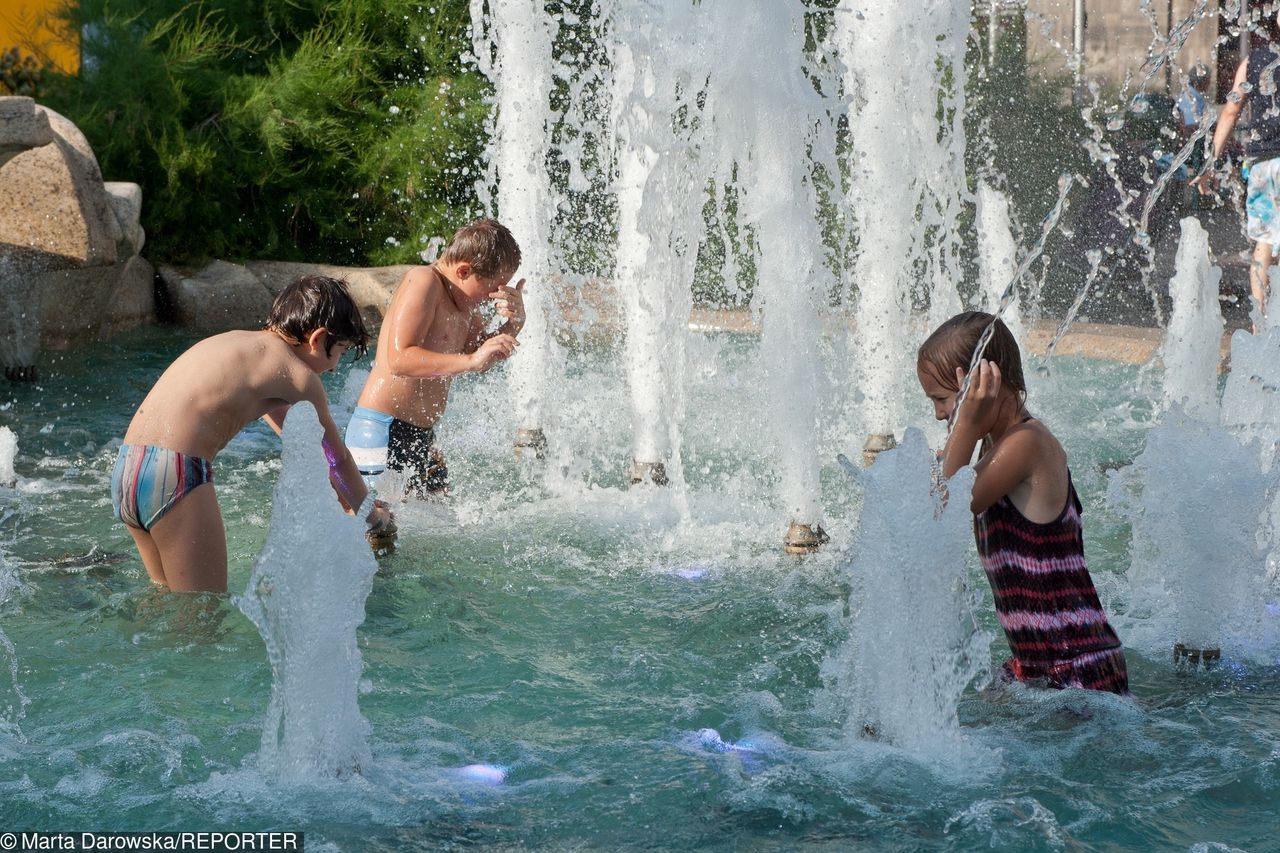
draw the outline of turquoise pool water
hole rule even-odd
[[[374,763],[356,778],[283,785],[262,775],[256,760],[272,679],[258,630],[227,600],[172,597],[153,592],[122,528],[113,522],[106,488],[117,440],[150,383],[188,340],[172,331],[156,330],[46,360],[40,385],[0,385],[0,423],[19,435],[18,490],[0,492],[0,545],[12,585],[0,606],[0,702],[0,829],[304,829],[311,849],[944,849],[1276,849],[1280,830],[1280,671],[1227,665],[1207,674],[1175,671],[1169,660],[1128,653],[1135,702],[1069,692],[970,690],[960,702],[964,747],[947,756],[917,755],[843,734],[842,701],[819,672],[847,636],[844,554],[856,528],[862,495],[832,461],[822,473],[831,548],[799,560],[778,553],[782,527],[758,412],[767,411],[751,339],[695,337],[683,443],[685,491],[624,491],[628,420],[622,369],[601,353],[572,359],[559,386],[548,473],[524,471],[508,451],[513,427],[500,372],[459,383],[441,436],[455,481],[452,502],[405,512],[399,551],[381,562],[358,637],[365,667],[359,695]],[[1150,421],[1149,380],[1134,368],[1065,359],[1032,392],[1031,405],[1061,433],[1086,507],[1088,557],[1105,601],[1119,613],[1125,607],[1128,526],[1106,503],[1106,471],[1137,456]],[[230,542],[230,588],[241,592],[266,531],[279,459],[278,439],[255,425],[218,457],[217,479]],[[510,773],[500,788],[460,783],[448,771],[476,761],[503,765]],[[836,430],[839,406],[830,405],[824,455],[858,450],[856,429]],[[758,753],[708,750],[693,734],[708,727]],[[971,568],[986,628],[995,631],[990,598],[975,562]],[[929,406],[913,398],[913,415],[924,426]],[[1003,660],[1005,644],[997,635],[990,660]],[[342,375],[329,382],[334,402],[341,398]]]

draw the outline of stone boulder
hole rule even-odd
[[[7,255],[23,255],[25,270],[40,271],[112,264],[117,261],[117,244],[123,236],[105,189],[98,164],[82,134],[64,117],[25,98],[0,98],[0,113],[8,112],[18,117],[14,127],[0,132],[0,144],[10,151],[0,164],[0,196],[6,200],[0,208],[0,261]],[[20,150],[19,146],[42,138],[41,125],[48,126],[53,140]],[[32,118],[26,118],[26,108],[30,107]]]
[[[121,236],[116,248],[120,257],[127,258],[140,254],[145,242],[145,232],[141,225],[142,201],[142,189],[138,184],[125,182],[106,182],[104,186],[114,215],[120,227]]]
[[[406,265],[366,268],[354,268],[320,264],[293,262],[255,261],[246,264],[247,269],[254,273],[274,297],[289,284],[301,276],[315,274],[328,276],[345,281],[353,299],[359,307],[367,325],[372,329],[380,325],[391,297],[406,273],[414,267]]]
[[[176,320],[185,326],[206,335],[237,329],[260,329],[269,315],[274,296],[246,267],[222,261],[213,261],[198,272],[190,274],[169,266],[162,266],[159,272]]]
[[[54,134],[45,112],[36,109],[33,99],[25,97],[0,97],[0,164],[12,154],[28,149],[46,145],[54,141]]]

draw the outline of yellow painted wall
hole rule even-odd
[[[61,24],[53,19],[54,13],[68,0],[0,0],[0,51],[17,46],[24,55],[33,53],[40,59],[50,63],[67,72],[78,71],[80,57],[77,33],[60,30]]]

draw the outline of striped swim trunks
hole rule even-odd
[[[121,444],[112,478],[112,498],[116,516],[128,526],[148,530],[189,492],[201,484],[213,482],[213,469],[210,461],[156,446]]]

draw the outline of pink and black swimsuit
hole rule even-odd
[[[1054,521],[1043,524],[1028,521],[1006,496],[975,517],[975,534],[981,562],[993,590],[998,618],[1014,655],[1003,667],[1010,676],[1023,681],[1043,680],[1057,688],[1074,687],[1128,694],[1127,670],[1122,645],[1105,614],[1085,562],[1081,518],[1082,506],[1068,474],[1068,497],[1062,513]]]

